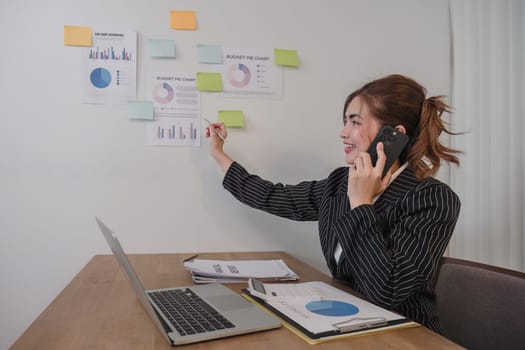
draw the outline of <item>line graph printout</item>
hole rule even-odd
[[[274,64],[274,50],[265,49],[223,48],[223,68],[222,72],[223,92],[224,95],[241,95],[253,97],[266,97],[281,98],[283,89],[283,71],[281,67]]]
[[[137,32],[117,30],[109,30],[93,29],[93,35],[92,46],[84,49],[82,78],[83,84],[83,102],[97,104],[125,104],[130,100],[136,100],[136,81],[137,61],[136,57],[137,49]]]

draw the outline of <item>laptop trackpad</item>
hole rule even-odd
[[[206,298],[209,302],[219,310],[228,311],[252,307],[252,304],[237,295],[224,295],[222,296],[212,296]]]

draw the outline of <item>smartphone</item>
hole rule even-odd
[[[372,165],[375,166],[377,161],[378,156],[376,151],[377,143],[382,142],[384,146],[384,151],[387,158],[384,169],[383,170],[382,177],[384,177],[393,164],[399,157],[409,142],[409,138],[405,133],[400,132],[390,125],[386,125],[381,128],[369,147],[368,152],[371,157]]]

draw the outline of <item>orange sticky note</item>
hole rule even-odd
[[[179,11],[171,10],[170,13],[170,21],[172,29],[187,30],[196,30],[196,16],[195,11]]]
[[[92,31],[91,27],[72,26],[66,25],[64,27],[64,45],[69,46],[83,46],[92,47]]]

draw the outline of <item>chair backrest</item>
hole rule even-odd
[[[475,350],[494,349],[525,349],[525,273],[474,262],[452,258],[442,257],[436,281],[437,308],[439,318],[446,337],[451,340],[469,349]]]

